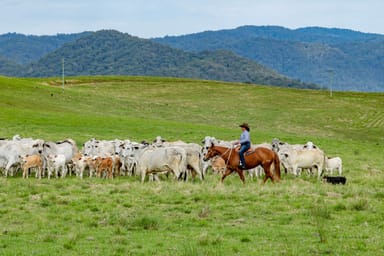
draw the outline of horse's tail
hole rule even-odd
[[[280,166],[280,161],[278,156],[276,152],[274,151],[273,150],[274,156],[273,162],[274,166],[274,174],[277,176],[278,180],[276,181],[280,181],[281,177]]]

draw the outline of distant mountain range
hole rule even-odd
[[[203,32],[189,35],[147,39],[142,39],[112,30],[107,30],[74,34],[50,36],[30,36],[11,33],[0,35],[0,75],[34,77],[61,76],[61,59],[65,59],[65,71],[67,75],[142,75],[180,77],[253,83],[301,88],[323,88],[332,86],[333,90],[384,91],[384,35],[362,33],[350,30],[313,27],[292,30],[275,26],[245,26],[234,29]]]
[[[32,39],[27,36],[13,35],[23,47],[13,50],[10,43],[6,44],[9,50],[6,58],[0,58],[0,73],[4,75],[35,77],[61,76],[61,63],[64,58],[65,72],[66,76],[91,75],[130,75],[179,77],[214,80],[263,84],[290,87],[320,89],[317,85],[288,78],[251,60],[241,57],[230,51],[223,50],[213,51],[205,51],[198,53],[191,53],[155,42],[151,40],[134,37],[127,34],[112,30],[104,30],[96,32],[85,32],[81,34],[65,35],[38,38],[34,36]],[[6,34],[9,39],[13,34]],[[14,58],[10,52],[14,52]],[[27,51],[22,52],[23,48]]]
[[[374,91],[384,91],[384,35],[363,33],[344,29],[332,29],[316,27],[310,27],[293,30],[276,26],[245,26],[234,29],[210,31],[182,36],[156,38],[154,41],[191,52],[196,52],[222,49],[229,50],[241,56],[254,60],[287,76],[328,87],[332,86],[334,89],[341,90]]]
[[[82,32],[84,33],[70,34],[59,34],[55,36],[43,36],[25,35],[21,34],[11,33],[0,35],[0,56],[7,58],[21,65],[28,64],[39,59],[46,54],[51,52],[59,48],[66,43],[75,41],[79,38],[90,34],[92,32]]]

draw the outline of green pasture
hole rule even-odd
[[[334,92],[332,97],[325,91],[300,90],[241,84],[180,79],[145,77],[68,77],[63,91],[59,78],[35,79],[21,79],[0,77],[0,137],[9,138],[16,134],[26,137],[41,138],[54,141],[72,137],[80,147],[89,138],[110,139],[153,140],[158,134],[169,140],[180,140],[199,143],[207,135],[229,140],[237,139],[240,133],[239,124],[246,121],[250,124],[253,143],[270,142],[274,137],[293,144],[313,141],[330,156],[339,156],[343,159],[344,171],[348,183],[344,186],[323,184],[314,177],[282,175],[282,182],[275,184],[247,179],[243,186],[238,177],[232,174],[220,185],[218,176],[209,174],[204,181],[176,182],[166,179],[159,183],[140,183],[139,177],[118,177],[113,180],[86,178],[82,180],[72,177],[56,180],[14,177],[0,178],[0,255],[265,255],[384,255],[384,177],[383,147],[384,143],[384,94],[375,93]]]

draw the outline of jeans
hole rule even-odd
[[[240,151],[239,150],[239,155],[241,163],[244,166],[242,167],[246,167],[244,156],[244,153],[249,149],[251,145],[250,146],[250,142],[246,142],[246,143],[241,144]]]

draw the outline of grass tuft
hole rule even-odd
[[[159,220],[153,217],[145,216],[144,216],[134,220],[133,225],[138,228],[140,228],[146,230],[158,230],[159,226]]]
[[[64,242],[63,247],[68,250],[72,250],[74,249],[78,239],[78,235],[76,234],[69,234],[67,239]]]
[[[351,203],[351,209],[357,211],[364,211],[369,209],[369,203],[367,199],[361,198]]]
[[[202,218],[207,218],[210,214],[210,210],[209,206],[205,206],[205,208],[204,206],[198,214],[199,217]]]

